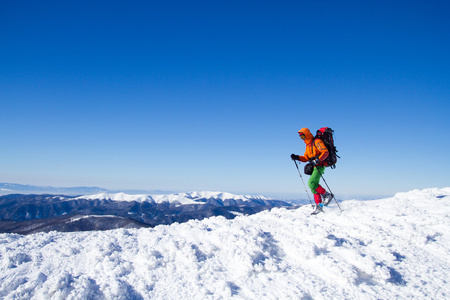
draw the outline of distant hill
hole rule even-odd
[[[61,195],[59,194],[68,195],[86,195],[90,194],[111,193],[116,193],[121,192],[134,195],[135,194],[169,194],[173,193],[172,191],[152,190],[151,191],[145,190],[128,190],[112,191],[104,188],[98,187],[63,187],[43,186],[29,185],[13,183],[0,183],[0,195],[17,194],[52,194]]]
[[[0,195],[15,194],[53,194],[76,195],[80,195],[100,193],[108,192],[108,190],[103,188],[97,187],[62,187],[42,186],[28,185],[12,183],[0,183]]]

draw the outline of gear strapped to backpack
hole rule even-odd
[[[333,170],[336,166],[335,165],[337,161],[337,158],[341,158],[336,154],[338,152],[335,146],[334,145],[334,140],[333,136],[334,130],[328,127],[325,127],[318,129],[314,138],[315,139],[321,139],[324,143],[327,148],[329,153],[328,157],[324,160],[324,166],[333,168]]]

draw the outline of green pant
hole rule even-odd
[[[321,177],[325,170],[325,167],[323,166],[316,166],[313,171],[308,182],[308,185],[311,190],[312,193],[315,194],[317,193],[316,190],[319,185],[319,184]]]

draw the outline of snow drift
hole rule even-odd
[[[318,216],[310,216],[311,207],[307,205],[294,210],[277,208],[249,216],[239,216],[232,220],[217,217],[149,228],[67,233],[55,232],[28,235],[0,234],[0,298],[5,299],[267,299],[448,299],[450,295],[448,276],[450,272],[450,188],[418,190],[398,194],[390,198],[368,201],[349,200],[341,203],[343,213],[333,204]]]

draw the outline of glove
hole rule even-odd
[[[300,160],[300,159],[299,155],[291,154],[291,159],[294,160]]]
[[[316,166],[322,162],[318,159],[314,159],[312,160],[311,161],[311,162],[313,166]]]

